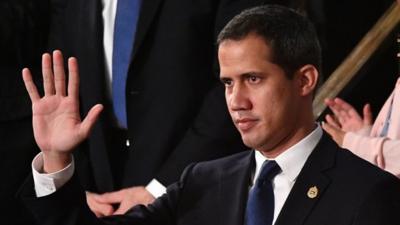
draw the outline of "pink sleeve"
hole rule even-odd
[[[358,156],[399,177],[400,177],[400,140],[391,140],[386,137],[371,137],[358,135],[351,132],[347,132],[344,138],[342,147],[349,150]]]

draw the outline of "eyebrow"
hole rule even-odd
[[[250,76],[259,76],[264,77],[266,76],[265,73],[261,72],[250,71],[250,72],[243,73],[237,76],[241,78],[246,78]],[[221,74],[219,76],[220,81],[221,80],[232,79],[232,77]]]

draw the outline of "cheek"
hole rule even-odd
[[[263,109],[262,109],[264,117],[266,118],[269,123],[277,123],[284,118],[287,114],[288,113],[291,102],[290,100],[290,96],[286,95],[287,93],[284,89],[280,88],[276,88],[276,89],[269,93],[265,93],[263,99],[259,102],[263,102]]]

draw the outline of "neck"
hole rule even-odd
[[[276,158],[278,156],[287,150],[291,147],[299,142],[307,136],[315,129],[316,125],[313,119],[309,122],[299,128],[295,129],[287,135],[278,143],[272,148],[264,150],[260,149],[260,152],[266,157],[272,159]]]

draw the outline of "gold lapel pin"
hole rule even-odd
[[[311,187],[310,187],[307,193],[307,196],[312,199],[316,197],[317,197],[318,193],[318,188],[315,186]]]

